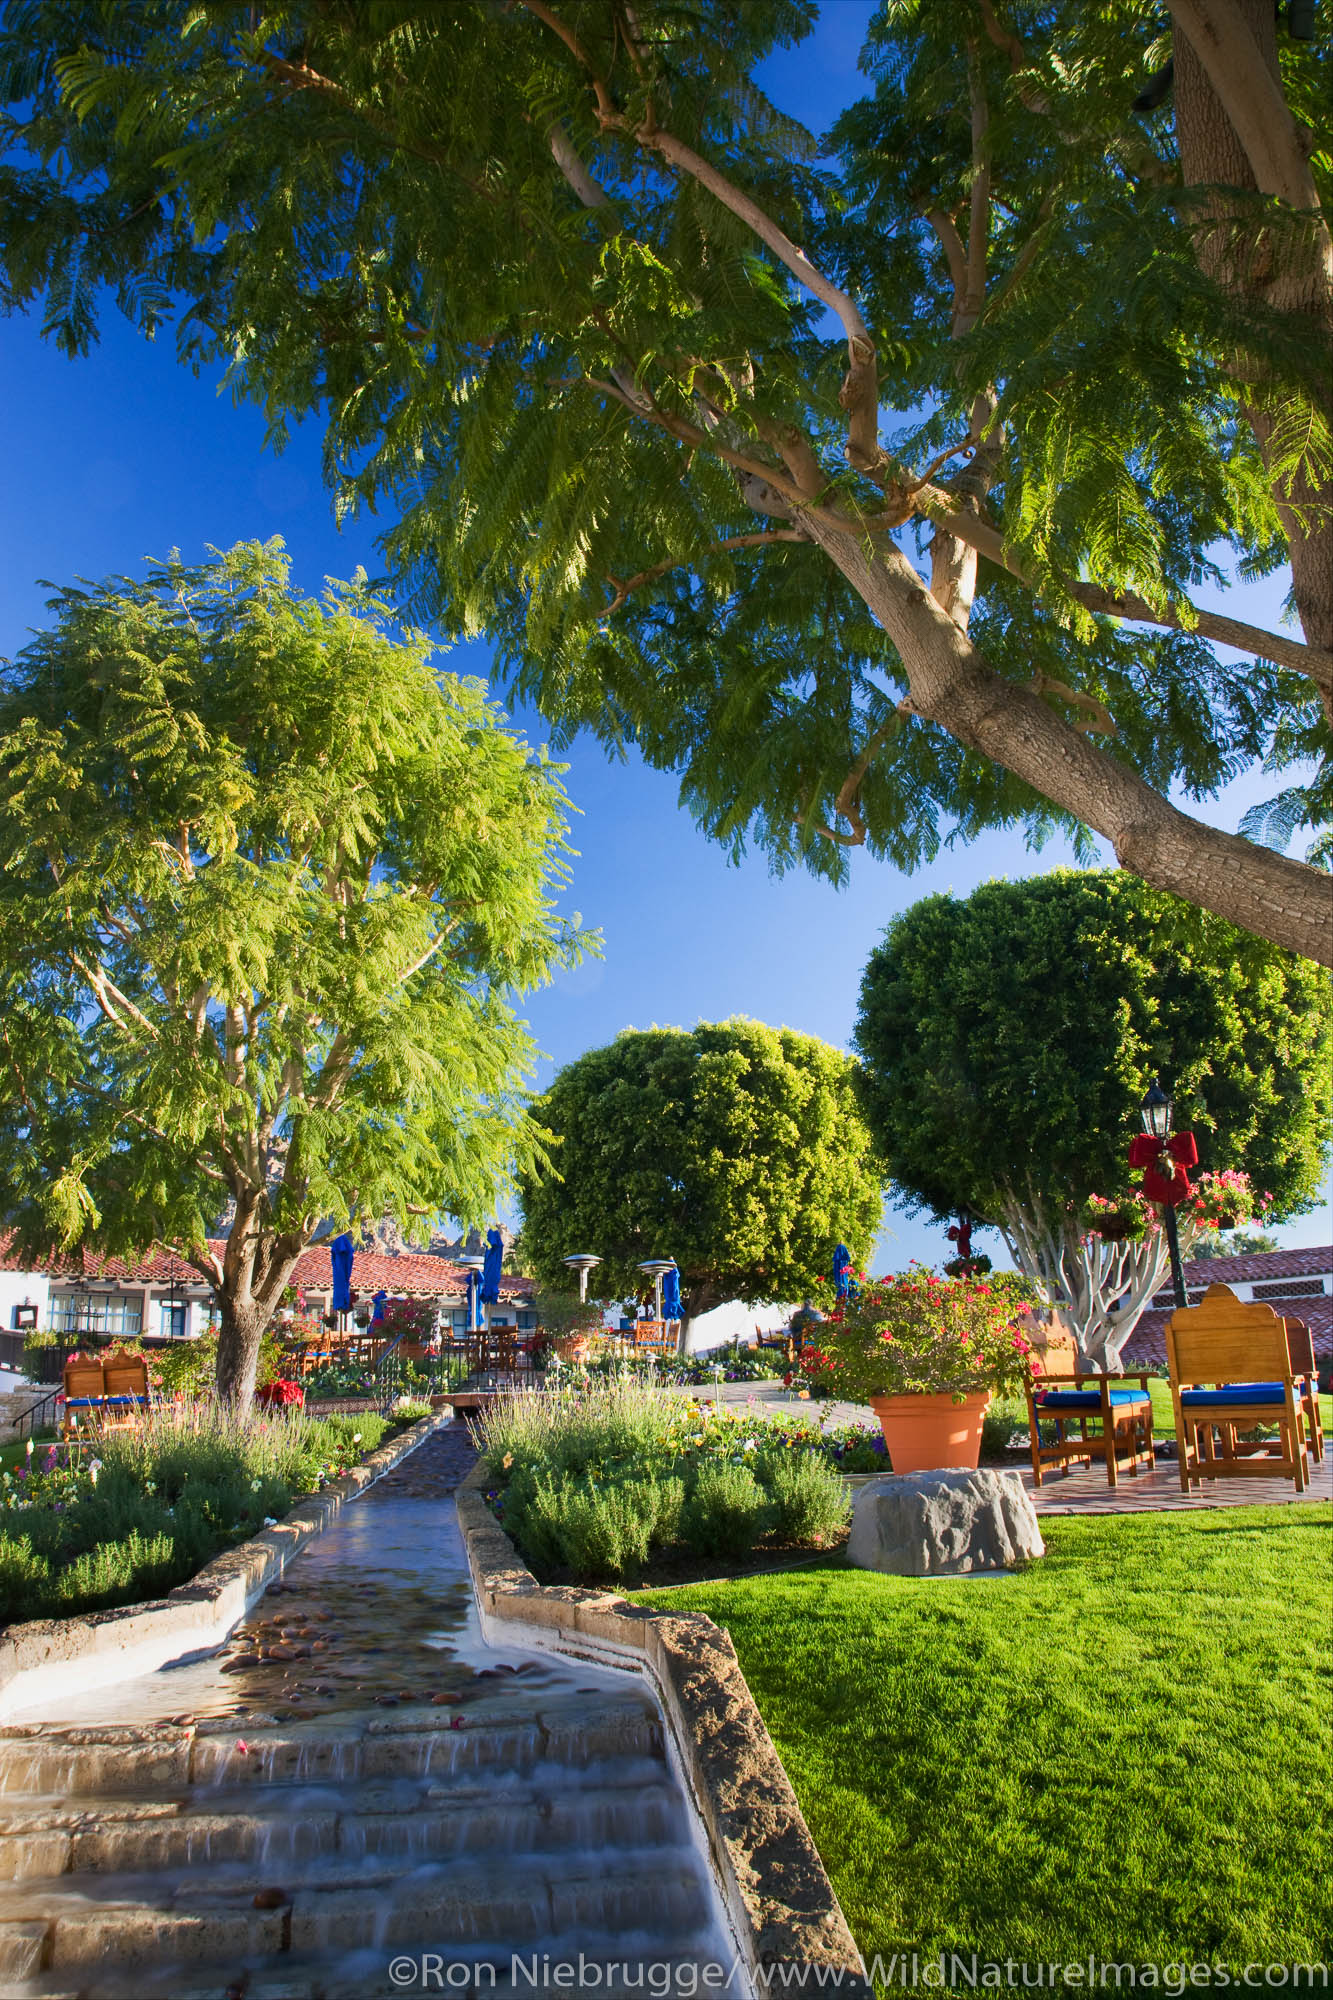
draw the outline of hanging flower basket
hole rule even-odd
[[[1093,1194],[1084,1206],[1080,1219],[1085,1234],[1100,1236],[1104,1241],[1115,1243],[1143,1241],[1148,1231],[1151,1219],[1143,1203],[1138,1200],[1109,1200]]]

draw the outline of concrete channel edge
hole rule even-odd
[[[299,1504],[276,1525],[220,1554],[190,1579],[157,1601],[59,1620],[39,1620],[11,1626],[0,1637],[0,1723],[14,1719],[39,1700],[101,1688],[215,1651],[298,1551],[334,1521],[344,1505],[392,1469],[448,1417],[424,1418],[378,1447],[347,1474]]]
[[[661,1613],[631,1603],[611,1591],[539,1585],[486,1503],[484,1471],[479,1464],[457,1489],[458,1518],[486,1636],[498,1645],[532,1644],[601,1665],[636,1672],[651,1684],[661,1704],[682,1778],[706,1842],[712,1870],[754,1992],[825,1990],[856,2000],[870,1994],[859,1953],[788,1778],[746,1682],[729,1635],[705,1615]]]

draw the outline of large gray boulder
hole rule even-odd
[[[1044,1556],[1045,1550],[1033,1504],[1017,1473],[980,1470],[943,1470],[876,1478],[861,1489],[855,1501],[847,1558],[854,1566],[907,1576],[954,1575],[1008,1569],[1022,1560]]]

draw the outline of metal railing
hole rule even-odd
[[[468,1373],[467,1358],[456,1343],[446,1342],[440,1353],[429,1357],[426,1362],[426,1380],[424,1384],[419,1379],[422,1364],[417,1357],[407,1357],[401,1351],[405,1340],[414,1345],[420,1336],[413,1329],[404,1329],[380,1351],[375,1363],[373,1391],[376,1407],[381,1415],[386,1415],[398,1397],[405,1394],[425,1397],[445,1393],[458,1386]]]

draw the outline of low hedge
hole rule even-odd
[[[376,1414],[308,1418],[300,1411],[237,1420],[210,1406],[153,1409],[141,1429],[116,1431],[73,1456],[54,1446],[36,1448],[18,1468],[0,1474],[0,1622],[55,1618],[149,1600],[182,1583],[224,1549],[280,1519],[299,1499],[344,1473],[380,1442],[390,1426]]]
[[[709,1409],[630,1379],[587,1382],[575,1390],[526,1392],[493,1407],[482,1422],[482,1451],[490,1503],[539,1579],[566,1573],[578,1581],[616,1580],[639,1570],[652,1553],[679,1550],[698,1556],[741,1557],[763,1544],[824,1547],[845,1528],[850,1507],[831,1444],[810,1427],[792,1426],[742,1411]]]

